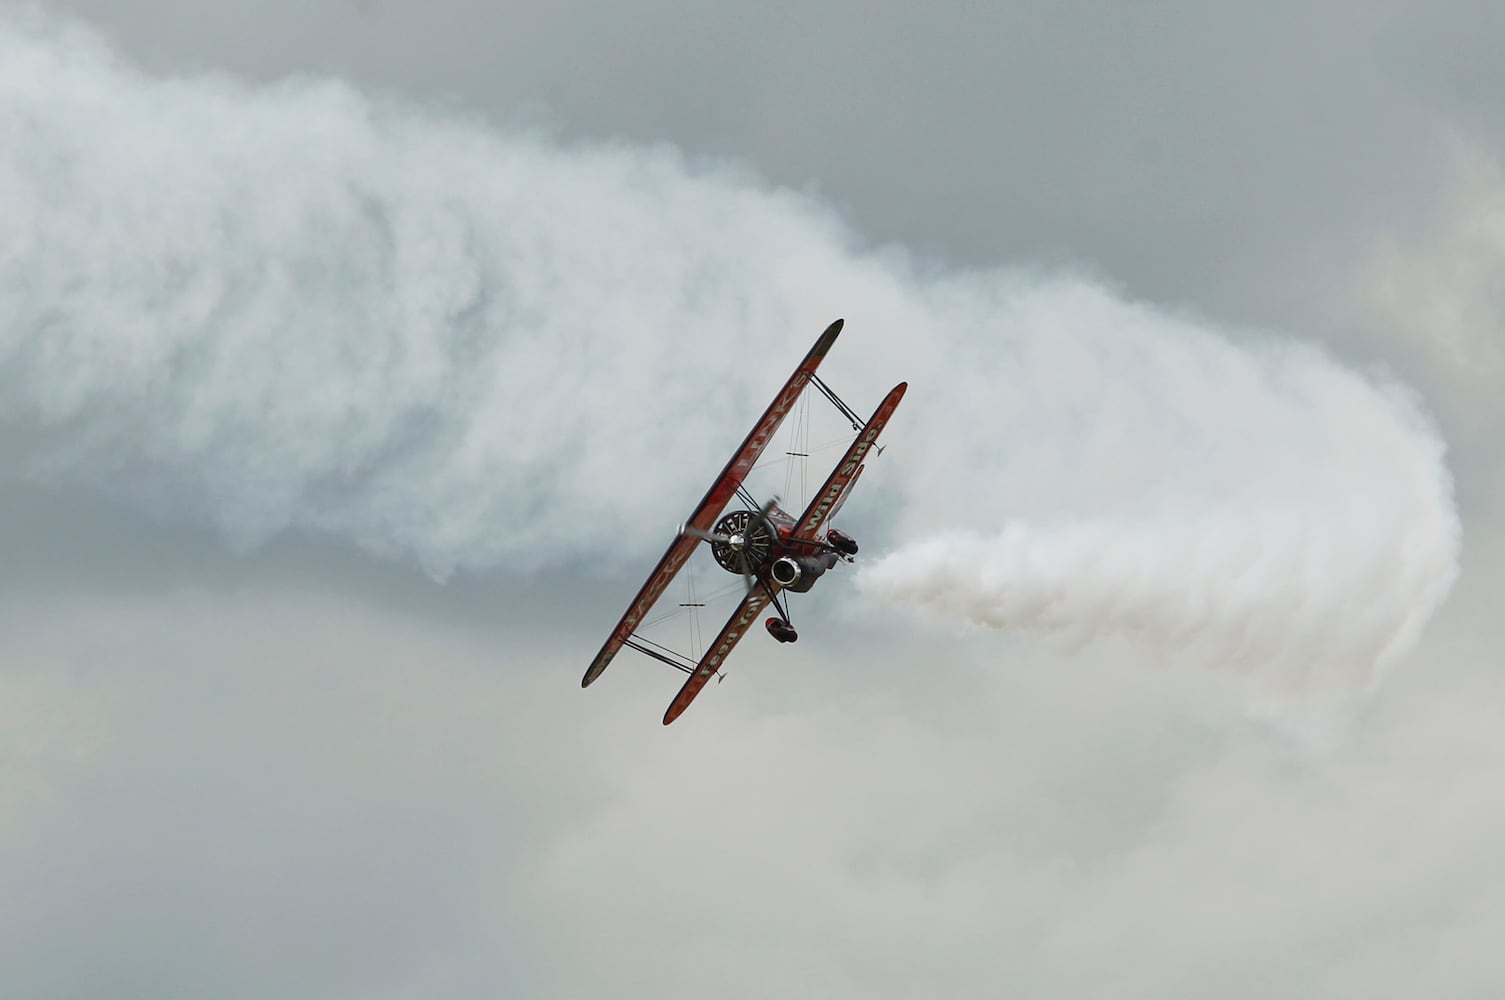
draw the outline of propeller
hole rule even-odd
[[[707,541],[741,545],[741,536],[731,536],[702,530],[682,523],[678,528],[678,535],[683,536],[689,536],[699,538]]]
[[[736,554],[749,594],[757,584],[752,569],[754,561],[748,550],[751,545],[756,552],[767,545],[777,534],[767,516],[778,502],[778,496],[769,499],[757,513],[746,511],[750,516],[741,523],[743,530],[730,533],[722,533],[707,531],[685,524],[679,525],[678,535],[694,537],[722,546]],[[754,534],[753,525],[762,522],[767,542],[760,546],[760,539]]]

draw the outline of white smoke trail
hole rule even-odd
[[[379,550],[415,554],[433,571],[635,548],[643,530],[674,519],[633,483],[641,468],[666,476],[663,496],[697,493],[729,426],[756,405],[744,396],[756,345],[781,332],[769,352],[782,367],[818,319],[796,316],[807,264],[841,256],[839,229],[812,203],[752,187],[728,170],[694,170],[668,149],[558,148],[531,134],[498,135],[476,123],[368,100],[338,82],[297,82],[259,90],[222,77],[156,81],[123,66],[85,29],[10,13],[0,36],[0,416],[46,424],[45,475],[90,482],[159,507],[214,518],[239,544],[254,544],[288,527],[330,532]],[[668,469],[654,459],[667,432],[686,462]]]
[[[889,437],[904,477],[867,476],[873,496],[894,498],[906,537],[945,536],[896,552],[864,577],[873,593],[980,623],[1055,631],[1136,631],[1163,645],[1200,644],[1218,655],[1380,658],[1398,651],[1448,592],[1458,535],[1440,442],[1405,394],[1362,380],[1311,349],[1268,340],[1237,343],[1198,324],[1127,304],[1086,280],[999,271],[916,277],[900,252],[863,252],[828,208],[722,165],[691,164],[670,149],[564,143],[431,110],[372,100],[335,81],[293,81],[259,89],[222,76],[156,80],[124,64],[83,27],[10,9],[0,18],[0,418],[20,442],[5,460],[56,483],[86,484],[168,513],[215,521],[236,544],[252,545],[285,530],[323,533],[420,561],[430,572],[579,560],[637,561],[657,547],[776,381],[832,316],[847,315],[850,326],[831,363],[862,400],[904,376],[914,386]]]
[[[1042,412],[1068,429],[1035,443],[1027,431],[1010,435],[1016,450],[981,447],[953,451],[926,474],[976,486],[947,514],[957,527],[937,534],[910,520],[920,540],[870,565],[859,579],[867,593],[940,617],[1079,643],[1106,636],[1130,637],[1155,657],[1255,671],[1266,693],[1362,690],[1411,646],[1456,579],[1459,530],[1441,441],[1408,393],[1393,384],[1363,379],[1314,349],[1286,342],[1251,340],[1240,347],[1184,323],[1115,302],[1100,293],[1077,306],[1072,330],[1037,315],[1008,350],[1016,358],[1006,392],[1027,394],[1015,413],[1036,426]]]

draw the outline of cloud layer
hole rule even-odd
[[[1312,349],[1135,306],[1085,278],[1010,271],[928,273],[895,249],[865,250],[818,200],[767,186],[731,165],[690,163],[672,149],[563,143],[449,113],[370,99],[338,82],[298,79],[259,89],[219,76],[156,80],[133,70],[82,28],[12,12],[0,19],[0,128],[16,138],[0,154],[0,309],[15,320],[0,332],[0,417],[32,434],[12,457],[33,476],[94,486],[166,514],[213,522],[241,546],[290,530],[323,534],[419,562],[431,572],[589,562],[628,566],[662,543],[671,498],[692,496],[810,336],[837,314],[852,322],[838,350],[844,378],[872,393],[905,376],[915,385],[891,437],[906,458],[872,483],[877,537],[918,538],[865,577],[871,593],[981,624],[1081,636],[1125,632],[1209,658],[1360,677],[1406,648],[1452,584],[1459,536],[1437,434],[1404,390],[1355,375]]]

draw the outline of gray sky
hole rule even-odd
[[[133,71],[1,13],[0,125],[23,138],[0,165],[7,332],[0,341],[0,713],[0,988],[14,996],[1090,996],[1483,996],[1505,986],[1498,614],[1505,470],[1498,456],[1505,206],[1498,10],[1485,3],[810,5],[555,4],[547,10],[456,0],[234,4],[76,1],[42,5],[87,19]],[[835,314],[850,322],[824,373],[863,410],[899,377],[914,385],[848,522],[923,605],[959,577],[988,607],[917,616],[849,575],[825,583],[800,609],[797,647],[749,639],[729,675],[668,730],[657,723],[679,678],[624,656],[586,693],[577,678],[674,523],[805,343]],[[966,531],[960,562],[902,546],[946,527]],[[1463,541],[1449,543],[1454,481]]]
[[[1487,42],[1501,17],[1489,4],[1294,3],[1248,7],[1177,2],[962,5],[773,4],[742,13],[651,2],[624,16],[615,5],[576,1],[539,9],[451,0],[425,6],[325,0],[228,9],[213,5],[73,3],[154,66],[231,69],[265,80],[296,72],[334,73],[404,94],[455,100],[504,120],[538,114],[568,135],[678,144],[694,155],[734,158],[779,183],[820,189],[865,235],[968,264],[1072,258],[1095,266],[1136,295],[1203,306],[1235,321],[1290,322],[1327,291],[1323,278],[1375,236],[1424,224],[1448,180],[1453,129],[1488,143],[1490,77],[1499,73]]]

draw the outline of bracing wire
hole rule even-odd
[[[719,588],[715,589],[700,597],[695,603],[702,606],[707,606],[731,594],[745,590],[745,583],[739,579]],[[672,620],[680,616],[688,614],[695,609],[685,606],[676,606],[648,619],[636,627],[639,632]]]

